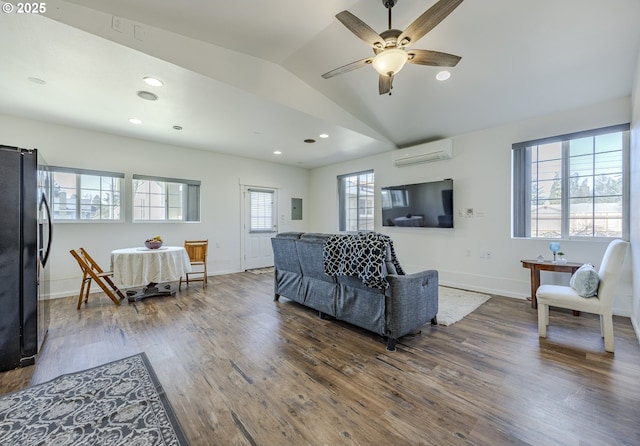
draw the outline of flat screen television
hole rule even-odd
[[[382,220],[383,226],[414,227],[445,228],[453,228],[453,179],[445,179],[445,180],[413,184],[383,187],[381,189]]]

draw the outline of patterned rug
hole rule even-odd
[[[438,307],[438,313],[437,315],[438,325],[448,326],[462,319],[490,299],[489,295],[449,287],[439,286]]]
[[[188,443],[151,366],[144,352],[136,355],[73,374],[63,375],[48,382],[5,395],[0,397],[0,444],[4,446],[52,445],[61,446],[66,445],[153,446],[158,445],[187,446]]]

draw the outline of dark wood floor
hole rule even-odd
[[[205,291],[197,283],[174,298],[163,296],[117,307],[103,295],[93,296],[88,305],[77,311],[74,297],[51,301],[52,326],[37,365],[0,374],[0,394],[144,351],[148,356],[192,445],[640,445],[640,348],[628,318],[614,318],[616,355],[605,353],[596,316],[573,317],[569,312],[553,311],[547,340],[538,339],[536,314],[528,302],[496,296],[460,322],[447,327],[425,325],[421,334],[402,338],[396,353],[387,352],[382,338],[338,321],[319,319],[313,311],[287,300],[272,302],[272,275],[245,273],[211,277]]]

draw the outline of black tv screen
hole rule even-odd
[[[405,185],[381,187],[382,220],[383,226],[445,228],[453,228],[453,179],[444,179],[446,180]]]

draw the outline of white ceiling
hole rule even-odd
[[[408,65],[395,77],[393,95],[378,96],[377,73],[369,66],[326,80],[320,74],[372,54],[371,49],[338,21],[334,14],[347,9],[380,33],[387,28],[387,12],[380,0],[237,0],[230,2],[203,0],[47,0],[45,15],[0,13],[1,65],[0,75],[0,112],[149,140],[311,168],[344,160],[630,95],[640,46],[640,1],[636,0],[506,0],[464,1],[454,12],[412,47],[452,53],[463,57],[447,82],[436,81],[436,67]],[[393,11],[393,28],[404,29],[436,0],[399,0]],[[138,90],[149,90],[160,96],[157,102],[144,101],[136,96]],[[141,81],[148,74],[164,80],[164,87],[149,87]],[[144,120],[140,127],[128,123],[130,116]],[[28,81],[28,77],[42,78],[44,86]],[[315,144],[304,144],[306,137],[318,140]],[[329,133],[327,140],[318,138],[319,133]]]

